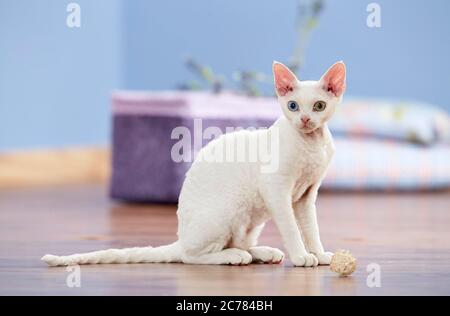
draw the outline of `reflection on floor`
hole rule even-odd
[[[67,287],[66,280],[71,272],[62,267],[48,268],[38,260],[44,253],[67,254],[108,248],[166,244],[175,240],[177,223],[174,205],[124,205],[109,201],[104,186],[72,186],[44,189],[1,190],[0,198],[0,294],[57,294],[61,295],[94,294],[131,295],[136,294],[165,295],[335,295],[450,294],[450,192],[422,194],[320,194],[318,206],[322,237],[327,249],[331,251],[341,248],[350,249],[358,260],[358,268],[351,278],[339,278],[326,267],[308,268],[293,268],[288,259],[281,265],[256,264],[244,267],[226,266],[197,266],[177,264],[96,265],[81,267],[81,287]],[[270,223],[264,231],[260,244],[282,247],[276,228]],[[369,287],[367,267],[371,262],[379,265],[381,272],[381,287]]]

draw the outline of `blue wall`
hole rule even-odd
[[[113,0],[77,0],[81,7],[81,28],[69,29],[66,24],[66,5],[71,1],[41,0],[0,0],[0,149],[60,146],[66,145],[107,143],[109,124],[109,90],[121,86],[121,15],[120,2]]]
[[[82,28],[70,29],[65,26],[67,1],[45,0],[1,0],[0,5],[0,149],[63,145],[108,143],[109,133],[109,92],[116,88],[149,89],[171,89],[185,79],[192,78],[183,65],[183,56],[190,55],[211,66],[218,72],[230,77],[236,69],[256,69],[270,74],[271,60],[287,61],[293,48],[295,33],[294,28],[296,1],[248,0],[244,1],[208,0],[125,1],[117,0],[77,0],[82,9]],[[354,95],[405,98],[431,102],[450,110],[450,59],[450,20],[447,16],[450,11],[450,2],[446,0],[415,0],[377,1],[382,7],[382,26],[379,30],[366,27],[366,5],[372,1],[354,1],[328,0],[318,28],[314,32],[307,53],[307,64],[300,74],[303,79],[316,79],[334,60],[343,59],[349,68],[348,93]]]
[[[182,63],[182,56],[190,55],[211,66],[218,72],[230,77],[234,70],[243,68],[260,70],[270,74],[272,60],[288,61],[293,48],[295,33],[295,12],[297,0],[275,1],[254,0],[238,1],[211,1],[207,0],[185,1],[170,0],[155,2],[143,0],[130,1],[126,9],[126,29],[127,39],[125,81],[127,87],[140,89],[149,88],[159,89],[174,86],[178,80],[190,77]],[[366,6],[373,1],[356,1],[326,0],[326,7],[322,14],[319,26],[314,32],[307,53],[307,62],[300,76],[305,79],[316,79],[334,62],[342,58],[347,64],[349,72],[348,93],[367,96],[401,97],[432,102],[450,109],[450,90],[439,88],[450,84],[450,20],[447,16],[450,11],[450,0],[388,0],[378,1],[382,10],[382,28],[367,28],[366,21],[367,15]]]

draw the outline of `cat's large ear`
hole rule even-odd
[[[346,87],[346,68],[345,64],[341,61],[339,61],[329,68],[327,72],[323,75],[320,81],[324,90],[333,95],[337,97],[342,96],[345,91]]]
[[[297,85],[298,81],[296,77],[286,66],[281,63],[274,61],[273,64],[273,70],[274,80],[276,92],[278,96],[284,96],[292,92]]]

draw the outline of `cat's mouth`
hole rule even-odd
[[[293,124],[292,127],[299,133],[304,135],[313,133],[317,128],[316,124],[315,124],[311,122],[307,122],[305,125],[305,123],[301,123]]]
[[[302,124],[299,128],[300,132],[307,134],[312,133],[315,129],[316,128],[314,124],[313,124],[305,123],[307,124]]]

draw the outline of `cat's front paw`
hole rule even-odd
[[[290,258],[292,263],[295,265],[293,266],[302,267],[313,267],[317,266],[319,262],[317,257],[313,254],[308,254],[304,255],[297,255]]]
[[[321,253],[314,254],[317,258],[320,266],[321,265],[329,265],[334,254],[331,252],[325,252]]]

